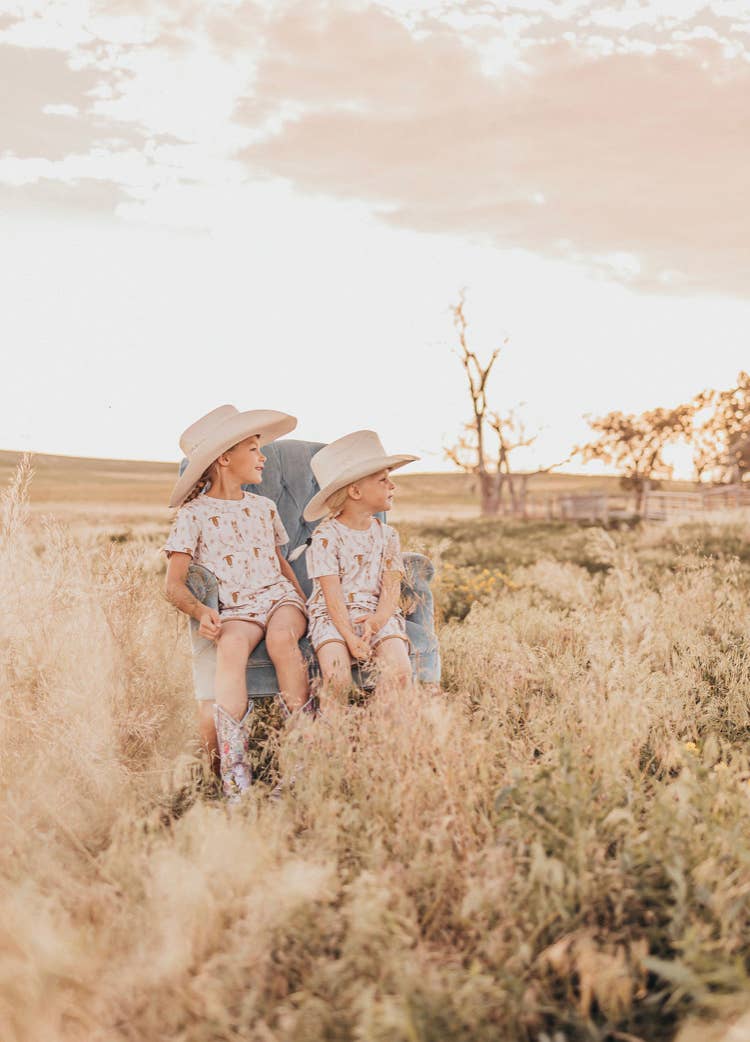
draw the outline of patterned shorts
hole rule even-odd
[[[244,603],[220,608],[220,616],[222,621],[239,620],[255,623],[265,630],[272,615],[283,606],[289,605],[298,608],[306,618],[306,608],[305,603],[289,580],[283,579],[273,585],[265,588],[253,596],[251,600]]]
[[[311,618],[309,622],[309,639],[316,653],[326,644],[334,642],[343,644],[347,643],[328,615],[317,618]],[[393,615],[375,636],[372,647],[376,648],[384,641],[391,638],[399,638],[404,641],[409,649],[409,642],[406,632],[404,619],[399,615]],[[351,623],[355,632],[361,636],[363,629],[362,625]],[[361,610],[356,612],[357,615],[365,614]]]

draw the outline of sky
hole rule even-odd
[[[470,410],[449,309],[465,288],[470,343],[482,357],[502,344],[488,398],[501,413],[517,407],[537,440],[516,462],[527,468],[560,462],[587,437],[586,415],[670,406],[707,387],[728,387],[748,361],[750,322],[750,9],[745,0],[476,0],[351,2],[251,0],[0,0],[0,352],[0,448],[116,458],[177,460],[181,430],[216,405],[281,409],[300,417],[296,436],[325,442],[359,427],[378,430],[389,452],[417,452],[424,470],[445,469],[444,447],[455,441]]]

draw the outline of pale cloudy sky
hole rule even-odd
[[[301,417],[297,436],[325,440],[362,426],[377,428],[391,451],[418,451],[427,470],[442,467],[442,446],[456,435],[468,411],[448,308],[466,285],[473,343],[484,352],[509,335],[490,396],[502,410],[524,401],[528,425],[543,431],[526,464],[554,462],[587,433],[582,414],[670,405],[706,386],[727,386],[750,361],[750,7],[746,0],[478,0],[345,2],[262,0],[0,0],[0,262],[2,266],[0,448],[128,458],[177,458],[179,431],[216,404],[285,409]]]

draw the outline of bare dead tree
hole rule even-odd
[[[451,309],[459,343],[458,354],[465,372],[470,396],[473,418],[455,447],[446,451],[447,457],[463,469],[476,473],[479,481],[481,512],[484,516],[498,513],[499,502],[497,496],[496,482],[488,467],[485,443],[485,422],[488,408],[487,397],[487,384],[493,367],[499,356],[501,348],[494,348],[487,363],[482,363],[476,353],[469,347],[467,335],[468,323],[465,312],[465,290],[461,290],[457,303]]]
[[[472,410],[472,418],[455,444],[445,450],[446,458],[465,471],[478,476],[481,514],[485,516],[496,516],[502,510],[506,489],[510,513],[525,515],[528,479],[536,474],[547,473],[561,464],[522,473],[513,471],[511,457],[518,449],[530,447],[536,441],[537,435],[528,435],[522,419],[514,410],[505,415],[489,409],[487,391],[490,374],[508,339],[492,351],[487,361],[483,363],[469,345],[467,333],[468,323],[465,312],[465,291],[461,290],[457,303],[451,309],[458,336],[458,354],[466,375]],[[486,437],[488,430],[494,434],[498,448],[491,461]]]
[[[539,467],[530,471],[513,470],[511,464],[511,455],[517,450],[530,447],[537,441],[538,433],[531,435],[527,433],[524,420],[514,409],[505,416],[493,411],[488,417],[488,424],[495,434],[498,446],[497,467],[498,497],[500,509],[503,505],[503,490],[507,488],[510,512],[516,516],[527,517],[527,499],[529,479],[552,471],[565,463],[567,459],[559,461],[546,467]]]

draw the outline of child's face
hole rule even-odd
[[[227,473],[244,484],[256,484],[261,483],[264,465],[266,460],[261,451],[258,436],[252,436],[239,443],[227,452],[228,464]]]
[[[357,481],[353,487],[359,491],[359,502],[373,514],[391,509],[394,491],[396,487],[390,476],[389,470],[385,469],[377,473]]]

